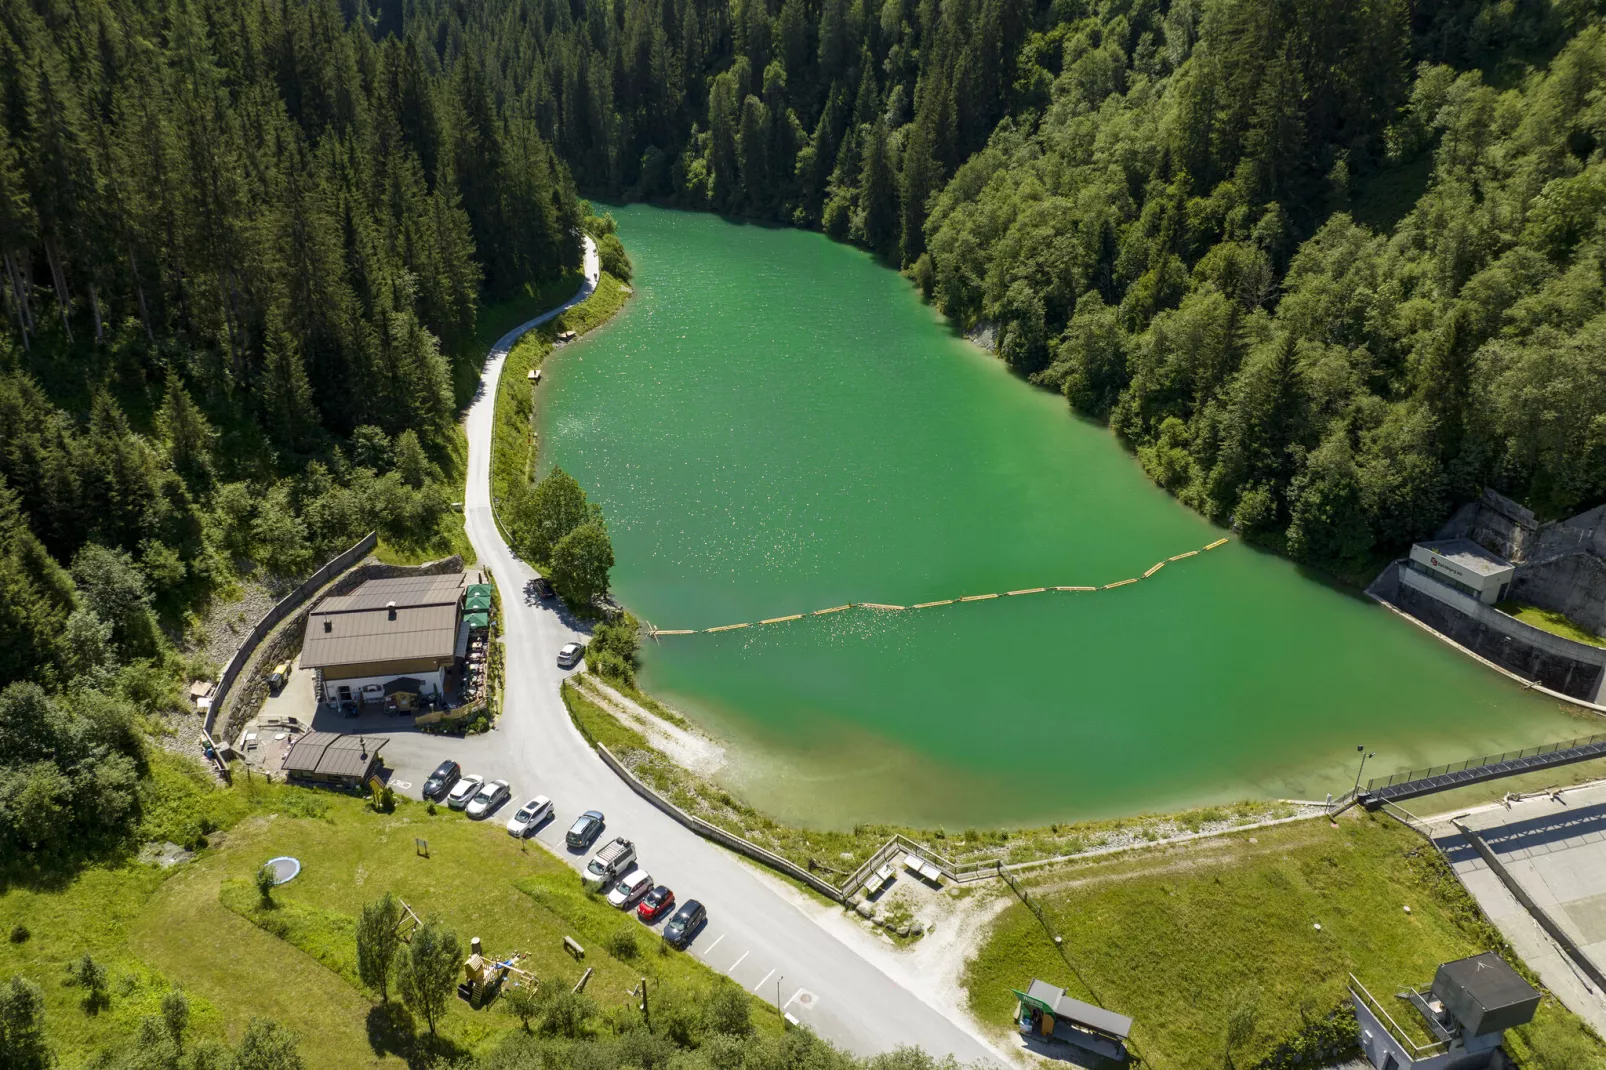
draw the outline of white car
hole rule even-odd
[[[450,808],[456,810],[464,810],[486,782],[482,775],[472,774],[463,777],[453,788],[447,798],[447,803]]]
[[[467,805],[466,813],[469,818],[483,818],[509,797],[510,789],[507,781],[499,779],[486,783]]]
[[[561,648],[557,657],[557,663],[560,668],[568,669],[577,665],[584,655],[585,648],[581,643],[571,642]]]
[[[607,899],[610,905],[622,910],[628,909],[638,900],[647,894],[654,887],[652,877],[643,869],[636,867],[624,876],[608,894]]]
[[[552,815],[552,801],[544,796],[536,796],[530,800],[509,819],[506,827],[509,834],[518,837],[528,836],[543,821]]]

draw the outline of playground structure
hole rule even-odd
[[[464,964],[464,980],[457,988],[458,997],[477,1009],[494,999],[504,984],[514,987],[529,987],[533,992],[539,988],[539,979],[533,974],[520,968],[518,964],[528,957],[525,953],[516,951],[501,959],[485,955],[480,937],[472,937],[470,944],[471,954]]]
[[[885,612],[900,612],[928,609],[962,603],[985,601],[1005,597],[1015,597],[1052,592],[1087,593],[1121,588],[1153,577],[1169,563],[1181,561],[1220,547],[1230,540],[1223,536],[1200,549],[1179,553],[1154,564],[1140,575],[1099,586],[1047,586],[1018,589],[1000,593],[977,594],[920,603],[908,606],[874,602],[849,603],[805,613],[797,613],[750,622],[736,623],[700,629],[663,629],[647,624],[648,634],[652,637],[711,634],[796,621],[806,617],[816,617],[857,609]]]

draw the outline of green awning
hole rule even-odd
[[[491,597],[492,593],[492,587],[488,584],[481,583],[469,585],[466,590],[466,596],[471,598],[477,595],[482,595],[487,598]]]
[[[488,628],[490,621],[489,614],[485,612],[466,613],[463,619],[471,628]]]
[[[1011,989],[1012,993],[1025,1005],[1036,1009],[1046,1014],[1057,1015],[1058,1011],[1041,1000],[1020,991]]]
[[[489,596],[479,595],[472,595],[465,599],[464,610],[468,612],[485,611],[492,609],[492,601]]]

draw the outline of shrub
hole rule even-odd
[[[622,961],[633,961],[638,955],[640,950],[634,924],[626,922],[605,940],[604,945],[609,954]]]
[[[24,924],[18,923],[12,927],[9,937],[11,943],[16,944],[21,944],[27,942],[31,937],[31,932]]]
[[[260,866],[255,875],[254,882],[261,898],[262,906],[272,906],[272,891],[276,882],[276,876],[272,865],[265,863]]]

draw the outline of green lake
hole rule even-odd
[[[660,629],[707,628],[867,601],[899,605],[1040,586],[1096,586],[1120,580],[1226,535],[1155,487],[1107,429],[1076,419],[1059,396],[1028,386],[951,330],[895,272],[818,234],[732,223],[713,216],[634,206],[615,211],[636,268],[636,295],[617,321],[549,360],[540,416],[543,466],[563,465],[604,508],[616,549],[615,596]],[[1169,565],[1141,583],[1097,593],[1044,593],[903,612],[857,610],[720,634],[667,637],[646,644],[643,684],[729,742],[731,761],[721,776],[753,804],[779,817],[840,825],[864,819],[964,825],[1033,823],[1256,797],[1322,798],[1351,788],[1358,743],[1377,751],[1367,770],[1376,774],[1595,731],[1367,600],[1236,542]]]

